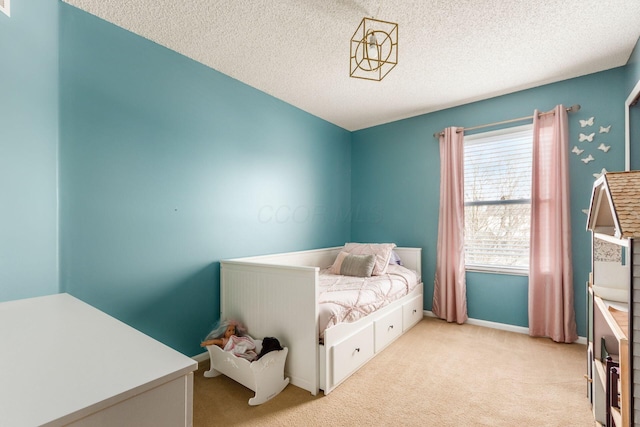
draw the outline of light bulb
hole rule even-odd
[[[369,37],[369,47],[371,48],[376,47],[377,43],[377,39],[375,35],[376,34],[371,33]]]
[[[371,59],[378,59],[379,55],[378,54],[378,48],[376,35],[372,33],[369,37],[368,46],[368,57]]]

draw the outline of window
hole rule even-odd
[[[472,270],[527,274],[529,265],[529,250],[531,191],[532,145],[532,125],[524,125],[501,130],[465,136],[464,143],[465,259],[467,269]]]

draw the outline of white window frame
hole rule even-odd
[[[491,131],[478,133],[470,135],[464,137],[464,144],[471,143],[480,139],[501,137],[525,131],[529,131],[533,135],[533,124],[528,124]],[[465,256],[465,267],[466,271],[473,271],[528,276],[528,267],[518,267],[506,266],[469,264]],[[505,201],[504,204],[527,203],[530,205],[531,199],[518,199],[518,201]],[[499,200],[486,203],[474,203],[477,204],[502,204]],[[466,207],[471,203],[465,203]]]
[[[12,0],[0,0],[0,11],[4,13],[8,16],[10,16],[10,1]]]

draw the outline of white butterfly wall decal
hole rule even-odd
[[[584,152],[584,150],[582,149],[580,149],[576,146],[574,146],[572,150],[572,152],[576,154],[577,155],[583,154],[581,153]]]
[[[595,160],[591,154],[589,154],[588,157],[584,158],[581,159],[582,162],[586,164],[590,162]]]
[[[612,146],[608,146],[603,143],[599,143],[601,144],[596,148],[606,153],[608,152],[611,147]]]
[[[610,129],[611,129],[611,125],[610,125],[606,127],[600,126],[599,131],[599,133],[609,133]]]
[[[592,126],[594,122],[594,117],[590,117],[589,119],[585,120],[579,120],[580,122],[581,127]]]
[[[588,215],[589,211],[588,209],[582,209],[582,211],[583,213]]]
[[[607,172],[606,168],[603,168],[600,173],[594,173],[593,175],[596,179],[603,175],[603,174]]]
[[[592,133],[588,135],[586,135],[582,133],[580,133],[579,136],[579,142],[581,142],[585,141],[592,142],[595,135],[595,133]]]

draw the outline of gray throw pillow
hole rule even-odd
[[[367,277],[371,277],[376,260],[374,255],[356,255],[350,254],[343,259],[340,269],[340,274],[348,276]]]

